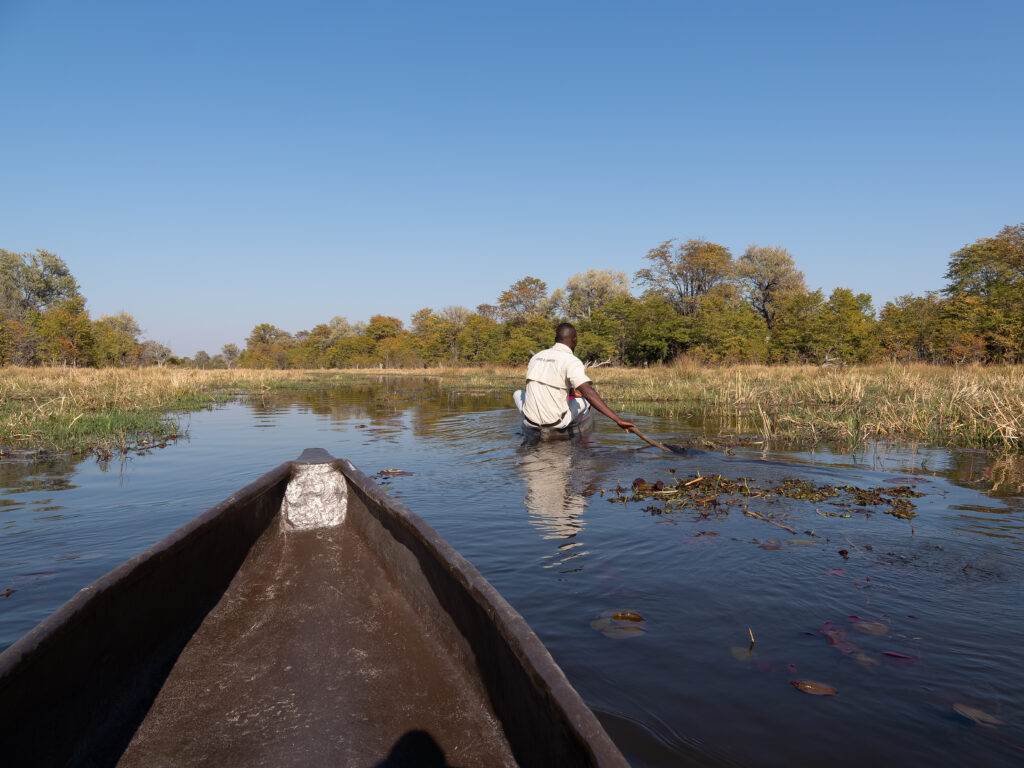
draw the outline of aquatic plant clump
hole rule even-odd
[[[901,519],[910,519],[916,516],[915,506],[909,499],[925,496],[908,486],[882,487],[864,489],[852,486],[815,485],[809,481],[795,478],[783,478],[779,483],[765,487],[752,485],[749,478],[726,479],[719,475],[700,475],[687,479],[680,478],[669,484],[660,480],[652,483],[640,478],[635,479],[627,490],[620,485],[613,489],[611,503],[644,502],[657,501],[663,506],[649,505],[644,509],[654,515],[687,510],[697,511],[700,517],[708,517],[710,513],[726,512],[739,501],[746,499],[781,497],[817,503],[827,502],[841,508],[863,513],[868,511],[859,508],[885,506],[885,513]],[[793,529],[745,507],[744,514],[763,519],[795,533]],[[852,517],[848,512],[818,512],[823,515],[833,517]]]

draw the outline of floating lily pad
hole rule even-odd
[[[590,622],[591,629],[601,632],[604,636],[614,639],[623,639],[642,636],[646,631],[646,622],[641,615],[633,611],[612,609],[602,612],[599,617]]]
[[[837,695],[837,690],[823,683],[810,680],[795,680],[790,682],[797,690],[807,694],[820,696],[833,695]]]
[[[972,707],[959,703],[954,703],[953,708],[957,713],[979,725],[990,728],[1006,724],[997,718],[977,708]]]

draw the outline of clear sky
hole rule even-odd
[[[605,0],[497,3],[478,0],[277,1],[0,0],[0,247],[21,252],[43,248],[63,257],[79,281],[93,317],[128,310],[151,337],[184,356],[238,342],[263,321],[295,333],[340,314],[355,322],[381,312],[404,320],[421,307],[490,303],[514,281],[531,274],[555,289],[588,267],[636,272],[648,250],[668,238],[703,238],[728,246],[737,257],[750,244],[785,246],[813,289],[843,287],[872,294],[876,307],[897,296],[941,288],[950,252],[1024,219],[1024,3],[1014,0],[845,2]]]

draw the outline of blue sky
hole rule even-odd
[[[588,267],[636,272],[648,250],[667,238],[706,238],[741,254],[751,243],[787,247],[812,288],[846,287],[871,294],[877,307],[896,296],[941,288],[950,252],[1024,219],[1024,103],[1022,99],[1024,2],[607,2],[288,2],[0,0],[0,247],[16,251],[49,250],[64,258],[80,283],[94,317],[128,310],[150,337],[185,355],[243,341],[255,324],[267,321],[294,333],[341,314],[356,322],[379,312],[404,319],[421,308],[490,303],[513,282],[529,274],[556,288]]]

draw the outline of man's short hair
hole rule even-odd
[[[555,339],[556,343],[560,342],[564,339],[568,338],[569,334],[577,332],[575,328],[571,323],[565,322],[557,325],[555,332]]]

